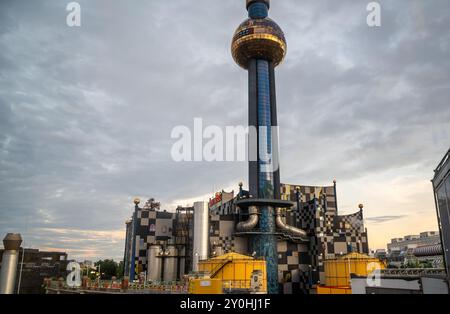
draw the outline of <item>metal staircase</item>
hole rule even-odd
[[[211,270],[210,275],[211,278],[214,278],[220,271],[221,270],[227,265],[232,262],[232,259],[230,258],[224,260],[219,263]]]

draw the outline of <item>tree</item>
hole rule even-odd
[[[118,265],[114,260],[106,259],[104,260],[100,260],[95,263],[96,268],[97,266],[97,272],[100,268],[101,275],[101,279],[103,279],[110,280],[112,277],[117,275]]]
[[[403,268],[421,268],[420,265],[419,261],[416,259],[409,259],[403,266]]]
[[[120,261],[118,265],[117,270],[116,277],[119,278],[123,278],[124,274],[124,265],[123,261]]]

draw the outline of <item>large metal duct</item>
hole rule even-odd
[[[162,253],[161,246],[157,245],[153,245],[149,247],[148,254],[148,280],[155,282],[157,282],[161,281],[162,271],[162,258],[160,253]]]
[[[428,245],[414,248],[413,253],[413,255],[417,257],[428,256],[433,256],[442,255],[442,248],[441,244],[435,244],[433,245]]]
[[[3,241],[4,247],[4,251],[2,259],[1,269],[0,276],[0,294],[13,294],[15,286],[16,280],[16,276],[19,253],[20,246],[22,242],[21,234],[8,233]]]
[[[248,208],[249,216],[248,220],[237,223],[236,230],[239,232],[247,232],[253,230],[257,225],[259,220],[258,213],[258,208],[255,206],[251,206]]]
[[[198,260],[204,260],[208,258],[209,238],[209,212],[208,203],[204,202],[195,202],[194,205],[194,227],[193,254],[193,271],[198,271]]]
[[[178,259],[177,248],[173,245],[169,245],[168,247],[167,245],[164,255],[164,268],[163,281],[167,283],[170,282],[175,282],[177,279],[177,257]]]
[[[307,233],[303,230],[286,224],[283,220],[282,216],[282,212],[281,208],[277,208],[276,211],[276,225],[280,230],[285,231],[289,233],[295,237],[300,237],[304,238],[307,237]]]

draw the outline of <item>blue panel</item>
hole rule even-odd
[[[250,18],[257,19],[266,18],[268,15],[268,8],[266,4],[261,2],[257,2],[250,5],[248,9],[249,15]]]
[[[272,160],[272,133],[270,85],[269,62],[265,60],[257,60],[257,108],[259,132],[258,137],[258,192],[260,198],[274,199],[274,186]],[[252,249],[256,252],[258,256],[262,256],[265,258],[267,269],[268,292],[272,294],[278,293],[278,260],[276,239],[274,235],[275,231],[275,222],[273,208],[269,207],[260,208],[261,213],[260,218],[260,228],[261,234],[252,238]]]
[[[272,159],[272,141],[270,91],[269,62],[265,60],[257,60],[257,67],[258,91],[258,114],[259,136],[259,173],[258,177],[259,197],[272,199],[274,196]]]

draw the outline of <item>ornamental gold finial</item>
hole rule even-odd
[[[270,1],[266,0],[247,0],[247,9],[249,12],[249,18],[240,25],[235,32],[233,38],[231,48],[233,58],[238,65],[245,69],[248,69],[249,60],[254,59],[262,59],[273,62],[275,67],[279,65],[284,59],[287,52],[287,43],[283,32],[279,26],[272,20],[268,16],[268,10],[270,6]]]

